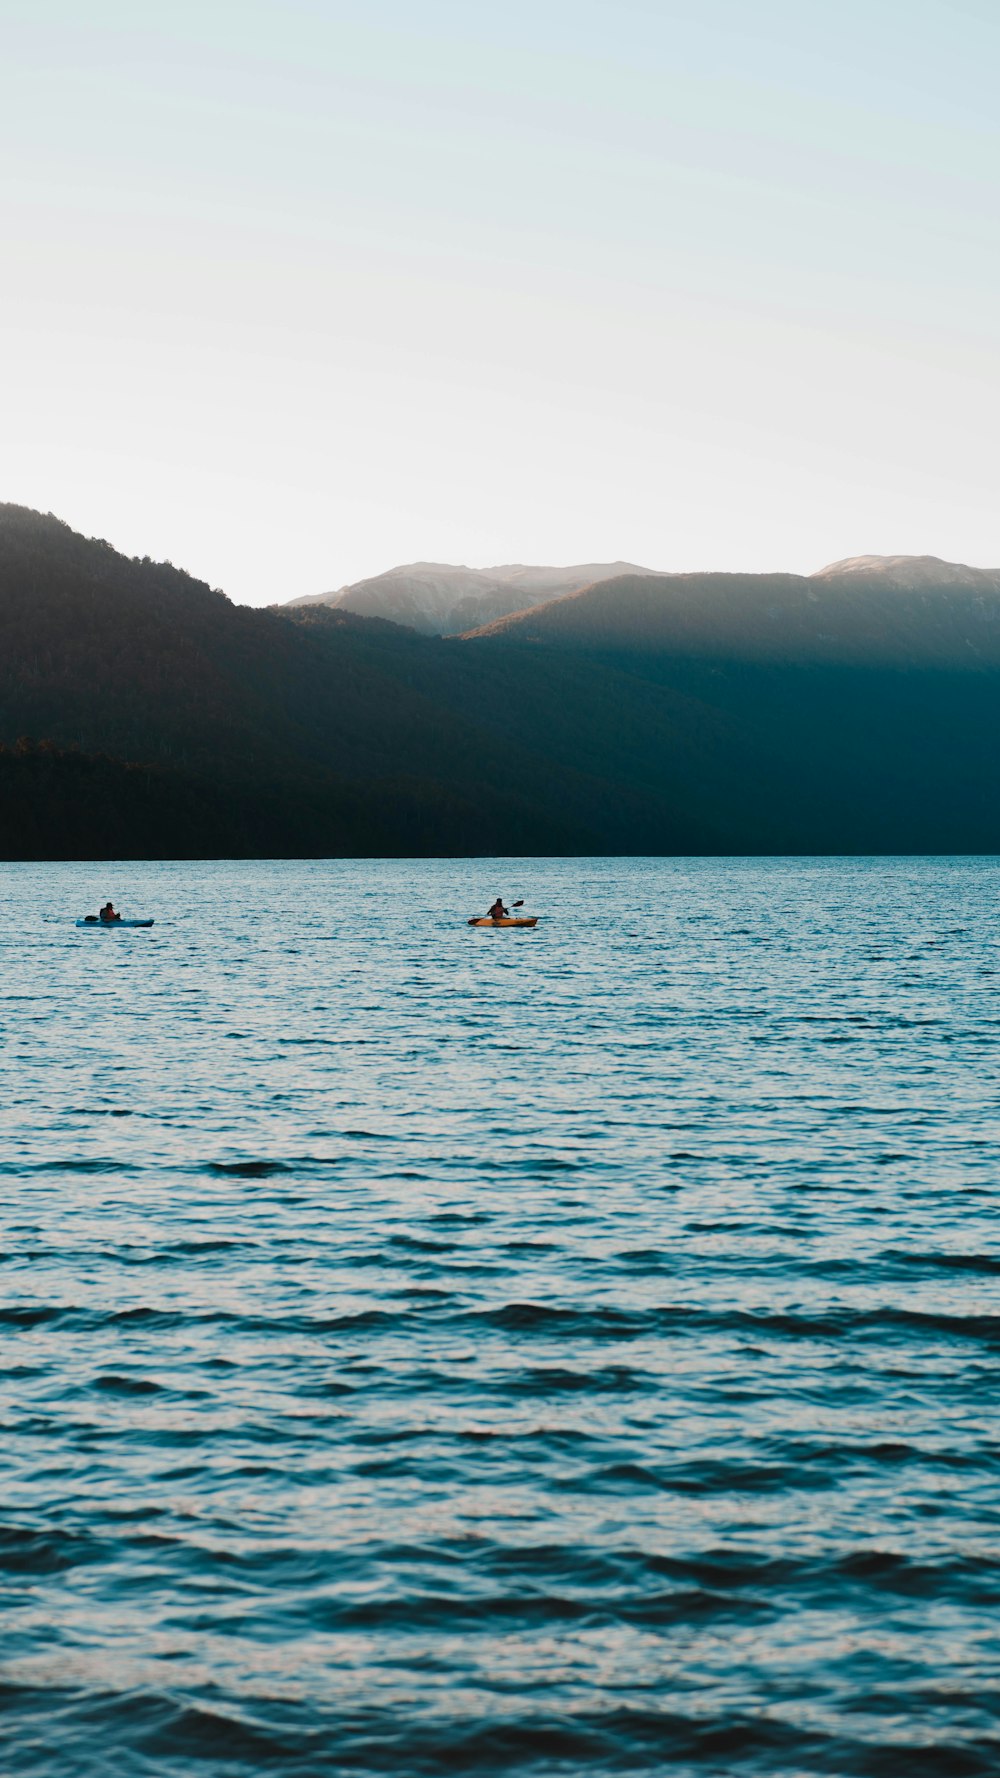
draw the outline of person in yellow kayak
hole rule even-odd
[[[501,898],[498,898],[488,911],[487,917],[496,920],[503,918],[509,917],[509,911],[504,905]]]

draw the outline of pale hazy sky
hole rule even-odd
[[[428,0],[0,0],[0,314],[4,320],[0,497],[49,510],[130,553],[164,556],[254,604],[320,591],[407,560],[564,562],[628,557],[655,567],[813,568],[848,553],[923,552],[1000,565],[1000,243],[1000,0]]]

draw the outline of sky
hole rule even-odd
[[[129,553],[172,560],[242,602],[264,604],[334,588],[406,561],[565,563],[627,559],[660,569],[810,570],[854,553],[923,553],[1000,566],[1000,105],[1000,5],[986,0],[505,0],[170,0],[0,0],[0,311],[3,351],[0,499],[41,508]]]

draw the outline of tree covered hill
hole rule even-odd
[[[570,745],[557,760],[538,752],[548,725],[531,721],[526,703],[544,706],[547,694],[522,671],[488,663],[392,624],[316,608],[286,614],[242,608],[171,566],[123,558],[103,542],[84,539],[52,516],[0,506],[0,744],[50,742],[43,773],[31,748],[9,755],[5,856],[20,856],[29,830],[34,851],[64,855],[57,815],[43,832],[40,814],[17,816],[17,793],[27,806],[43,795],[56,810],[55,779],[75,771],[67,752],[156,768],[158,789],[174,773],[177,799],[226,811],[218,826],[220,850],[307,855],[629,849],[634,837],[687,849],[711,842],[701,822],[679,814],[664,791],[636,798],[610,760],[582,770]],[[554,675],[554,696],[573,711],[587,705],[590,669],[567,665],[565,690]]]
[[[828,602],[845,590],[792,576],[620,578],[464,640],[439,638],[319,605],[265,611],[245,609],[170,565],[127,559],[46,515],[0,506],[0,853],[3,857],[838,851],[1000,851],[1000,672],[991,589],[941,589],[886,586],[872,606],[854,570],[847,602],[859,624],[834,627]]]

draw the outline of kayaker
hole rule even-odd
[[[121,919],[120,913],[116,912],[110,899],[100,910],[99,915],[99,920],[103,923],[113,923]]]
[[[509,917],[509,911],[504,905],[501,898],[498,897],[493,906],[489,909],[487,917],[495,920],[503,918]]]

